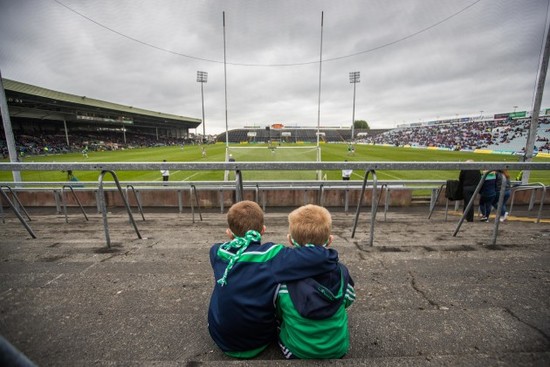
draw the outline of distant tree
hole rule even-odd
[[[355,120],[354,124],[354,128],[357,129],[365,129],[370,130],[370,128],[367,122],[363,120]]]

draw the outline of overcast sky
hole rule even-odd
[[[202,119],[200,83],[195,82],[197,70],[208,72],[208,81],[204,86],[206,134],[226,131],[224,83],[224,42],[223,11],[225,16],[227,95],[227,122],[229,129],[252,125],[266,126],[275,123],[317,127],[319,104],[319,77],[322,34],[320,126],[351,126],[354,88],[349,81],[349,72],[360,71],[360,82],[356,86],[356,119],[366,120],[372,128],[391,128],[398,124],[464,116],[532,110],[536,81],[550,0],[355,0],[351,1],[265,0],[186,1],[180,0],[89,0],[0,0],[0,69],[3,77],[59,91],[162,112]],[[550,96],[544,95],[542,108],[550,108]]]

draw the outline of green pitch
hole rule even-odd
[[[229,152],[237,162],[249,161],[250,162],[287,162],[291,161],[298,162],[317,162],[317,148],[313,145],[299,145],[292,144],[281,146],[276,146],[270,147],[263,144],[258,145],[246,147],[238,146],[230,146]],[[277,171],[258,171],[242,172],[243,176],[243,180],[316,180],[316,170],[311,170],[291,171],[279,170]]]
[[[165,159],[169,162],[216,162],[225,160],[225,144],[205,145],[206,157],[202,156],[201,147],[186,145],[183,149],[179,146],[162,147],[95,152],[90,151],[87,158],[79,153],[25,157],[25,162],[161,162]],[[346,144],[321,144],[322,161],[413,161],[417,162],[424,161],[436,162],[451,161],[464,161],[471,159],[478,161],[502,161],[517,162],[519,157],[494,154],[485,154],[365,145],[356,145],[355,154],[349,156]],[[269,149],[267,145],[259,144],[253,145],[258,149],[231,149],[243,146],[242,145],[230,145],[230,151],[237,161],[316,161],[315,145],[302,144],[283,144],[282,148]],[[444,180],[458,177],[458,171],[415,171],[390,170],[377,172],[378,180],[396,180],[429,179]],[[275,171],[269,172],[251,171],[242,173],[245,180],[291,180],[315,180],[315,171]],[[177,171],[171,170],[170,181],[195,181],[224,180],[224,171]],[[64,181],[68,178],[65,172],[56,171],[25,171],[21,173],[23,181]],[[121,181],[161,181],[160,171],[122,171],[116,173]],[[550,171],[532,171],[530,181],[550,185]],[[73,171],[80,181],[97,181],[99,172],[89,171]],[[341,180],[341,171],[324,171],[328,180]],[[13,181],[12,172],[0,171],[0,181]],[[354,171],[351,180],[362,180],[364,172]],[[550,159],[535,158],[535,161],[550,161]],[[283,149],[287,147],[300,147],[303,149]],[[512,170],[511,174],[514,179],[517,172]],[[107,174],[106,179],[111,179]]]

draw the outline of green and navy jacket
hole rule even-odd
[[[346,308],[352,304],[355,299],[354,283],[345,265],[339,264],[338,268],[330,272],[310,278],[286,283],[280,286],[276,303],[278,316],[281,322],[279,338],[285,349],[300,359],[324,359],[341,358],[347,353],[349,346],[348,318]]]
[[[211,298],[208,313],[208,329],[212,338],[223,352],[244,352],[262,348],[277,340],[277,323],[275,313],[275,300],[279,284],[310,277],[333,271],[338,268],[338,253],[334,250],[321,247],[306,247],[294,249],[268,242],[263,244],[259,241],[252,241],[241,255],[236,257],[237,249],[228,247],[224,244],[214,244],[210,251],[210,259],[216,281]],[[237,258],[232,267],[227,267],[233,257]]]

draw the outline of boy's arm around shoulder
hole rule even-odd
[[[217,243],[213,245],[212,245],[209,252],[209,256],[211,265],[213,268],[218,252],[219,248],[221,244],[222,243]]]
[[[317,246],[306,246],[308,247],[290,248],[285,246],[273,260],[272,265],[272,273],[278,283],[302,279],[315,276],[321,274],[334,270],[338,265],[338,254],[336,250]]]
[[[356,297],[354,286],[354,282],[346,266],[340,263],[340,266],[345,269],[345,274],[347,283],[346,292],[344,298],[344,302],[345,308],[348,308],[355,301]]]

